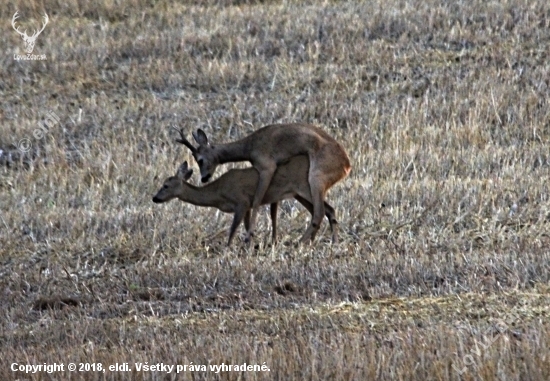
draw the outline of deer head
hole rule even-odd
[[[39,34],[43,31],[49,20],[48,14],[47,16],[46,12],[43,18],[44,20],[42,28],[38,31],[35,30],[32,36],[28,36],[26,32],[21,32],[17,26],[16,28],[16,20],[19,16],[17,11],[14,15],[12,19],[12,26],[15,31],[23,38],[25,46],[25,51],[31,54],[34,48],[35,42]]]
[[[153,203],[163,203],[169,201],[174,198],[178,197],[181,192],[183,186],[183,182],[186,182],[192,176],[193,170],[188,167],[188,163],[185,161],[179,168],[175,176],[170,177],[166,179],[162,187],[153,198]]]
[[[193,146],[185,137],[183,130],[172,126],[180,135],[180,139],[176,139],[176,142],[184,145],[189,148],[200,169],[201,176],[201,180],[204,184],[209,181],[213,175],[217,167],[220,163],[213,145],[208,142],[208,138],[203,130],[199,129],[195,132],[192,133],[195,140],[199,145],[198,147]]]

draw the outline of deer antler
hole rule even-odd
[[[25,32],[21,32],[17,26],[16,28],[16,21],[19,16],[18,12],[17,10],[12,19],[12,26],[15,31],[26,39],[32,39],[38,36],[45,28],[45,27],[49,21],[49,17],[46,13],[43,17],[44,20],[42,28],[38,31],[35,30],[35,31],[32,36],[29,37],[26,33],[26,29]]]
[[[42,33],[42,31],[46,28],[44,27],[48,24],[49,18],[48,16],[45,12],[45,15],[43,17],[44,20],[42,28],[37,33],[36,31],[34,32],[32,37],[35,37]]]
[[[15,31],[22,36],[26,36],[26,29],[25,32],[21,32],[19,31],[19,27],[16,27],[16,20],[19,16],[18,12],[17,10],[12,19],[12,26]]]
[[[183,130],[184,129],[179,129],[173,126],[171,127],[178,132],[180,136],[180,139],[176,139],[176,143],[177,142],[184,145],[190,149],[192,151],[191,152],[195,153],[197,150],[185,137]]]

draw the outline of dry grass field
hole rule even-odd
[[[0,5],[2,33],[0,63],[0,379],[5,380],[469,380],[550,380],[550,3],[544,0],[462,1],[428,0],[310,1],[8,0]],[[225,246],[232,215],[175,201],[157,206],[150,198],[185,159],[196,168],[192,183],[199,184],[198,168],[188,150],[175,142],[174,125],[189,133],[200,126],[217,142],[235,140],[267,124],[295,121],[319,124],[347,148],[353,167],[351,175],[329,191],[328,201],[337,209],[341,242],[332,246],[326,219],[314,245],[295,247],[311,215],[294,201],[283,201],[279,215],[279,243],[271,246],[268,209],[260,212],[255,246],[244,245],[242,226],[231,248]],[[47,56],[43,61],[15,60],[25,52],[22,38],[12,29],[11,18],[18,9],[20,30],[39,28],[44,10],[50,21],[36,42],[33,54]],[[69,362],[108,365],[128,363],[131,371],[66,371]],[[65,364],[65,371],[55,373],[11,371],[13,365]],[[180,373],[138,371],[136,362],[188,366]],[[270,371],[210,371],[221,364],[266,366]],[[249,164],[223,165],[217,175],[230,168]]]

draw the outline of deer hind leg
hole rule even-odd
[[[325,215],[329,221],[330,226],[332,234],[332,242],[337,244],[338,240],[338,223],[336,219],[336,214],[334,208],[329,204],[325,200],[324,204],[325,210]],[[302,196],[296,195],[295,198],[298,201],[313,215],[313,206],[311,202]]]
[[[314,212],[311,224],[301,240],[301,243],[308,239],[313,240],[318,230],[324,214],[324,201],[326,193],[330,187],[347,176],[351,168],[347,155],[343,149],[339,144],[327,144],[318,151],[313,158],[310,155],[310,167],[308,176]],[[338,239],[336,230],[333,230],[333,240],[335,243]],[[331,207],[330,213],[334,216],[334,209]]]
[[[310,167],[308,179],[310,187],[311,197],[311,201],[313,205],[313,214],[310,225],[300,240],[300,242],[313,241],[319,229],[325,214],[324,201],[325,192],[323,184],[323,174],[316,169],[314,162],[310,160]]]
[[[334,243],[338,243],[338,223],[336,219],[336,214],[334,209],[331,205],[326,202],[324,203],[325,209],[325,214],[329,222],[332,234],[332,242]]]

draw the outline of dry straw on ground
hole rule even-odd
[[[68,379],[69,374],[21,374],[10,371],[10,363],[99,362],[106,364],[146,361],[173,364],[268,364],[270,373],[238,372],[155,375],[156,379],[243,379],[550,380],[549,280],[550,208],[549,97],[550,5],[545,1],[350,1],[267,2],[134,0],[130,1],[4,1],[0,7],[0,19],[5,21],[0,59],[0,310],[0,379]],[[193,161],[186,149],[175,143],[169,125],[204,129],[216,142],[237,139],[268,123],[302,121],[320,124],[346,146],[354,169],[350,176],[331,190],[327,199],[337,209],[342,242],[332,246],[326,221],[315,246],[296,248],[292,245],[305,230],[310,215],[292,202],[285,202],[280,213],[280,245],[270,247],[268,213],[261,213],[255,249],[246,248],[238,238],[231,248],[224,247],[231,216],[174,201],[158,207],[150,197],[184,160]],[[16,61],[13,54],[23,54],[23,40],[8,24],[17,9],[29,34],[46,10],[51,20],[37,40],[34,53],[48,56],[45,61]],[[152,374],[134,373],[74,373],[71,379],[151,379]],[[32,132],[53,112],[60,120],[37,138]],[[31,149],[24,154],[16,148],[20,139],[29,139]]]

